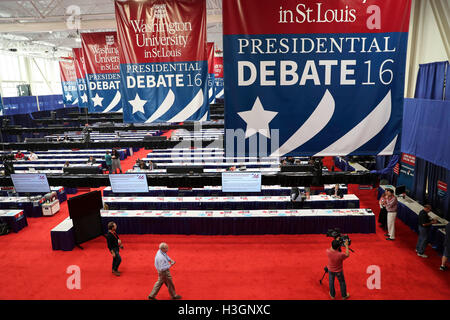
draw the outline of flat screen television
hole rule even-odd
[[[16,192],[21,193],[41,193],[45,194],[50,192],[50,188],[46,174],[36,173],[38,174],[25,173],[27,174],[11,174],[11,176]]]
[[[110,174],[109,177],[111,188],[113,193],[144,193],[149,191],[146,174]]]
[[[68,203],[69,215],[73,222],[75,243],[78,244],[91,240],[103,234],[100,211],[103,207],[103,203],[101,193],[100,191],[93,191],[88,193],[87,193],[68,199]]]
[[[261,172],[222,172],[222,192],[261,192]]]

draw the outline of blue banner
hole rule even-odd
[[[224,2],[224,52],[226,153],[241,153],[243,148],[246,155],[251,154],[282,156],[389,155],[400,152],[400,137],[402,121],[405,66],[407,49],[410,1],[406,0],[371,1],[367,3],[353,0],[325,2],[315,1],[276,0],[266,3],[265,11],[256,16],[252,13],[262,4],[257,0],[232,0]]]

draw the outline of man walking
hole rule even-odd
[[[119,248],[123,248],[121,241],[118,236],[116,232],[117,226],[114,222],[109,222],[108,225],[107,243],[109,251],[110,251],[113,257],[112,268],[112,273],[117,276],[120,276],[120,271],[119,273],[118,268],[122,260],[120,255],[119,252]]]
[[[425,254],[425,250],[428,243],[429,232],[431,225],[437,223],[437,221],[430,218],[428,214],[431,210],[431,205],[425,205],[423,210],[420,211],[418,219],[419,223],[418,227],[419,235],[417,243],[416,248],[417,255],[423,258],[429,258]]]
[[[176,263],[167,255],[169,248],[169,246],[164,242],[159,245],[159,249],[155,257],[155,267],[158,273],[158,279],[153,288],[148,298],[152,300],[156,300],[156,296],[158,293],[162,285],[165,284],[169,291],[170,296],[174,299],[181,299],[181,296],[176,294],[175,289],[170,272],[170,268]]]

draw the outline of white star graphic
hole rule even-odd
[[[147,103],[147,100],[141,100],[137,92],[134,100],[129,100],[128,102],[132,105],[133,109],[133,114],[139,111],[140,112],[145,113],[144,110],[143,106]]]
[[[270,131],[269,124],[272,120],[279,112],[266,111],[263,107],[259,98],[257,97],[253,106],[250,111],[238,112],[238,114],[247,124],[245,138],[252,136],[253,134],[260,133],[270,139]]]
[[[85,92],[81,97],[83,103],[87,103],[88,102],[88,98]]]
[[[72,95],[69,93],[67,93],[66,96],[65,95],[67,101],[71,101],[72,99]]]
[[[94,108],[95,106],[99,106],[103,107],[102,104],[102,100],[105,98],[101,98],[98,94],[97,92],[94,98],[92,98],[92,100],[94,103]]]

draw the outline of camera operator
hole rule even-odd
[[[350,256],[349,249],[349,244],[347,238],[344,242],[345,249],[345,253],[340,251],[341,243],[338,238],[333,240],[331,244],[331,248],[327,249],[328,262],[329,282],[329,286],[330,290],[329,294],[332,299],[336,299],[335,298],[336,293],[334,283],[337,276],[340,285],[340,289],[343,300],[348,299],[350,294],[347,292],[345,280],[343,270],[343,261]]]

